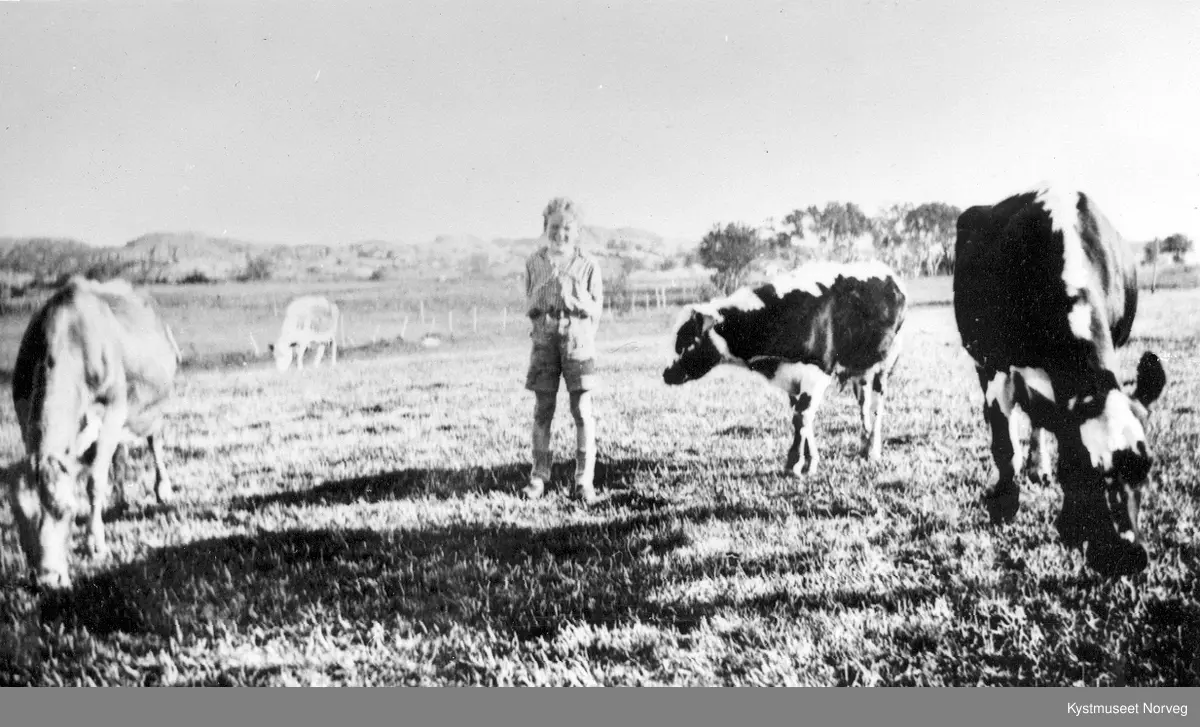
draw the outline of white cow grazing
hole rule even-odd
[[[32,319],[21,342],[13,374],[12,395],[27,457],[14,468],[16,477],[8,491],[23,550],[37,585],[49,588],[69,588],[68,558],[71,526],[78,506],[75,497],[76,483],[87,481],[90,501],[88,551],[101,558],[107,553],[102,514],[109,491],[110,468],[115,450],[122,440],[147,437],[154,460],[156,496],[161,503],[171,495],[171,485],[163,467],[162,412],[171,394],[179,359],[179,351],[170,330],[157,315],[152,301],[121,279],[102,283],[75,277],[56,293]]]
[[[305,296],[294,299],[287,307],[284,321],[278,339],[270,346],[278,371],[287,371],[294,357],[298,370],[303,370],[303,358],[310,344],[317,346],[313,366],[319,366],[324,356],[326,345],[330,347],[332,364],[337,365],[337,346],[336,337],[340,319],[339,308],[323,296]]]

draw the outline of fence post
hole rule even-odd
[[[1154,246],[1154,257],[1152,277],[1151,288],[1151,294],[1156,293],[1158,268],[1160,252],[1160,240],[1156,237],[1152,243]]]
[[[400,336],[403,341],[406,335],[407,326],[410,318],[406,315],[403,320],[401,332]]]
[[[477,315],[477,306],[472,306],[472,327],[473,333],[477,333],[478,326]]]
[[[251,344],[256,358],[260,356],[260,350],[253,333],[248,333]]]
[[[419,308],[420,322],[423,327],[425,324],[425,315],[424,304],[423,299],[419,301]]]
[[[453,312],[451,309],[448,313],[448,336],[452,338],[454,334],[453,329]]]
[[[507,324],[508,310],[507,306],[504,306],[502,313],[502,332],[506,331]]]

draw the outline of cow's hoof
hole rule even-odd
[[[1102,576],[1110,578],[1141,573],[1148,565],[1148,554],[1141,544],[1118,539],[1088,543],[1086,558],[1087,565]]]
[[[1006,489],[1000,490],[992,490],[985,494],[983,498],[984,505],[987,510],[992,523],[997,525],[1010,522],[1014,520],[1019,508],[1019,492],[1014,489]]]
[[[1075,522],[1073,517],[1068,516],[1068,511],[1064,508],[1059,514],[1055,522],[1056,529],[1063,545],[1068,548],[1081,548],[1087,539],[1085,529]]]
[[[69,591],[72,587],[72,583],[68,574],[57,570],[41,570],[31,574],[30,582],[31,588],[35,593],[41,592],[56,593]]]
[[[156,500],[159,505],[165,505],[171,502],[175,499],[176,493],[172,487],[168,484],[164,483],[163,484],[155,487],[155,494]]]
[[[785,470],[785,475],[795,479],[802,479],[806,478],[812,473],[814,468],[812,462],[808,463],[796,463]]]
[[[594,505],[599,501],[599,497],[591,484],[584,486],[580,486],[576,488],[575,497],[585,507]]]
[[[545,482],[539,478],[534,478],[522,489],[522,493],[525,498],[531,500],[535,500],[541,498],[544,493]]]
[[[96,562],[102,562],[108,559],[110,552],[106,542],[101,538],[96,538],[93,536],[89,535],[87,540],[85,553],[88,558]]]

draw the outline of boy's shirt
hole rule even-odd
[[[550,312],[565,311],[570,314],[586,316],[598,321],[602,314],[603,289],[600,268],[593,258],[576,247],[556,261],[550,253],[548,247],[542,247],[527,260],[526,274],[527,313],[531,318]],[[568,307],[563,294],[564,289],[574,294],[578,301],[578,305]]]

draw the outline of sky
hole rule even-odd
[[[218,0],[188,3],[0,3],[0,236],[62,236],[102,245],[122,244],[150,231],[193,231],[263,242],[334,244],[370,239],[425,243],[442,234],[524,238],[541,233],[541,210],[551,197],[567,194],[583,207],[588,225],[642,228],[669,238],[699,238],[716,223],[777,221],[793,209],[835,201],[854,201],[870,214],[892,203],[989,204],[1050,179],[1086,190],[1125,237],[1135,241],[1180,232],[1200,239],[1200,3],[1190,0],[1091,0],[978,2],[905,0],[548,2],[278,2]]]

